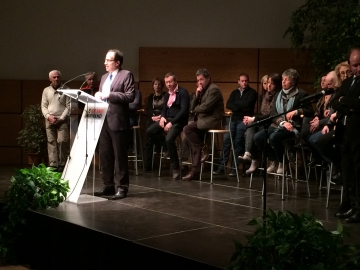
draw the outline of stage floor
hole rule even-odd
[[[175,254],[221,268],[227,266],[234,250],[233,239],[246,243],[246,236],[255,230],[255,227],[247,225],[250,219],[262,216],[262,204],[263,198],[261,193],[262,179],[259,175],[254,177],[252,189],[249,189],[249,177],[240,177],[240,183],[237,183],[236,178],[222,175],[214,176],[214,184],[209,184],[209,172],[204,173],[202,181],[185,182],[180,180],[172,180],[169,169],[163,168],[161,177],[157,177],[157,171],[146,173],[141,173],[137,176],[131,171],[131,184],[127,198],[122,200],[83,204],[82,205],[65,202],[55,209],[44,210],[38,212],[48,216],[143,245]],[[326,210],[326,189],[319,190],[319,184],[311,178],[311,198],[307,195],[306,184],[302,182],[296,183],[294,191],[289,181],[289,193],[285,195],[285,199],[281,201],[281,183],[275,186],[274,176],[269,176],[268,185],[267,207],[277,211],[290,211],[297,213],[311,212],[330,230],[335,230],[337,226],[337,219],[332,216],[339,206],[340,198],[340,191],[338,187],[331,191],[330,204]],[[1,196],[9,184],[12,171],[11,167],[0,167],[0,186]],[[345,239],[345,243],[360,243],[360,225],[342,223],[351,229],[351,239]],[[93,172],[90,168],[88,179],[83,188],[83,193],[92,193]],[[95,190],[101,189],[102,185],[99,170],[95,172]]]

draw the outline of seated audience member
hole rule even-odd
[[[235,156],[238,156],[244,152],[244,134],[246,130],[246,126],[243,122],[244,115],[253,116],[256,102],[258,98],[257,93],[253,88],[249,87],[249,77],[245,72],[239,75],[238,84],[240,87],[232,91],[226,104],[226,108],[232,111],[230,126],[230,130],[234,146]],[[223,140],[223,152],[219,160],[220,164],[216,172],[214,170],[214,174],[220,174],[224,172],[224,168],[228,162],[229,157],[230,153],[231,143],[230,134],[226,133]],[[236,176],[235,163],[233,158],[232,160],[231,170],[229,176]]]
[[[165,98],[165,92],[163,92],[164,82],[160,78],[156,78],[152,80],[152,85],[154,93],[149,96],[147,104],[146,110],[148,117],[146,124],[147,129],[153,124],[158,125],[160,120]],[[145,170],[149,171],[152,170],[152,161],[153,147],[154,143],[151,137],[147,136],[146,147],[146,151]]]
[[[93,96],[99,89],[99,83],[96,76],[95,72],[91,71],[85,75],[86,83],[86,85],[82,87],[81,86],[81,90],[87,93],[88,94]]]
[[[334,180],[339,180],[340,176],[339,169],[340,171],[340,153],[338,149],[333,147],[336,142],[334,137],[335,133],[334,127],[337,118],[337,114],[333,108],[329,105],[335,96],[339,86],[339,82],[336,75],[335,71],[330,71],[326,77],[327,88],[331,88],[335,89],[335,93],[332,95],[324,96],[329,98],[327,101],[328,106],[324,113],[326,122],[320,131],[316,132],[310,136],[308,141],[313,153],[313,157],[312,161],[309,165],[321,164],[323,159],[328,165],[333,161]]]
[[[269,75],[267,81],[267,87],[263,95],[259,114],[253,117],[249,116],[245,116],[243,121],[245,125],[249,125],[255,121],[258,121],[266,118],[270,116],[270,112],[274,96],[281,90],[282,86],[282,80],[281,76],[277,73],[272,73],[274,74]],[[246,129],[245,138],[245,152],[244,156],[239,156],[239,159],[245,162],[251,162],[250,169],[246,170],[246,174],[253,173],[258,167],[258,151],[256,147],[253,142],[254,135],[257,130],[261,130],[264,128],[261,126],[259,127],[256,126]]]
[[[177,82],[177,76],[173,73],[167,73],[165,76],[165,84],[169,91],[165,95],[163,108],[159,122],[153,123],[146,131],[147,136],[150,137],[153,142],[162,146],[166,146],[169,155],[173,173],[173,179],[179,179],[180,175],[179,159],[177,151],[177,147],[175,141],[178,136],[182,131],[184,126],[188,124],[189,104],[189,95],[187,90],[179,86]]]
[[[301,124],[302,120],[301,115],[310,116],[314,113],[311,103],[305,104],[300,108],[300,101],[305,97],[309,95],[297,86],[299,79],[299,75],[297,71],[293,69],[288,69],[282,73],[282,90],[274,96],[272,109],[269,115],[275,117],[271,125],[268,130],[269,143],[271,147],[268,147],[265,141],[266,135],[264,130],[257,132],[254,136],[254,143],[263,151],[267,146],[268,157],[270,161],[270,165],[267,169],[267,172],[275,172],[281,174],[283,171],[283,155],[285,150],[284,145],[284,140],[290,138],[300,135],[298,128]],[[286,114],[276,117],[276,115],[287,112]]]
[[[303,141],[307,143],[310,136],[316,132],[321,130],[327,122],[329,118],[329,100],[332,95],[328,95],[320,98],[316,105],[314,115],[310,117],[303,117],[303,123],[301,133],[301,137]],[[321,80],[320,85],[322,91],[328,88],[328,82],[326,81],[327,73],[326,73],[321,76]],[[333,76],[329,76],[329,80],[333,80]]]
[[[220,89],[213,82],[212,84],[210,73],[205,69],[199,69],[195,74],[197,81],[197,87],[195,97],[192,101],[191,106],[191,110],[194,114],[194,122],[184,127],[184,133],[188,141],[190,142],[192,150],[192,167],[190,172],[182,178],[185,181],[190,181],[195,179],[199,179],[201,166],[201,162],[205,162],[209,155],[209,149],[204,143],[204,138],[205,134],[208,130],[220,127],[224,111],[223,97]]]
[[[340,63],[336,66],[334,70],[336,74],[337,78],[340,83],[346,79],[347,78],[352,77],[352,73],[349,65],[347,61]]]

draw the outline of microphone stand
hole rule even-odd
[[[62,85],[61,86],[57,91],[60,95],[62,95],[62,91],[59,91],[63,89],[64,89],[65,85],[70,82],[82,76],[85,76],[89,74],[90,73],[84,73],[86,74],[82,74],[75,77],[67,81]]]
[[[280,113],[273,116],[270,116],[264,119],[254,122],[246,127],[246,129],[257,126],[263,126],[263,128],[265,132],[265,136],[264,140],[265,144],[265,147],[263,151],[263,158],[267,159],[267,147],[269,135],[268,134],[268,130],[272,122],[272,120],[280,116],[285,115],[290,112],[301,108],[306,104],[311,104],[316,102],[322,97],[316,97],[313,99],[307,99],[302,102],[301,101],[299,106],[291,109],[291,110]],[[264,166],[263,187],[263,224],[265,228],[266,223],[265,218],[266,214],[267,198],[267,173]]]

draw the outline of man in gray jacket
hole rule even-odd
[[[194,118],[194,122],[184,127],[184,133],[192,148],[193,157],[192,158],[192,169],[187,175],[182,178],[185,181],[189,181],[200,178],[199,177],[201,166],[201,162],[205,162],[209,155],[209,151],[207,147],[204,143],[204,134],[210,129],[220,127],[224,111],[223,97],[221,91],[218,86],[211,82],[210,73],[205,69],[200,69],[196,72],[197,82],[197,88],[195,96],[191,103],[191,112],[195,114]]]

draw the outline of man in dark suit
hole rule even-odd
[[[342,203],[335,215],[337,218],[346,218],[346,222],[351,223],[360,223],[360,137],[358,132],[360,125],[360,48],[355,48],[350,50],[348,60],[352,72],[354,76],[344,80],[339,90],[338,90],[330,104],[337,112],[337,122],[335,136],[340,141],[341,157],[341,163],[343,179],[343,196]]]
[[[164,80],[168,91],[165,95],[164,100],[164,104],[159,123],[155,122],[146,130],[147,137],[152,139],[152,141],[159,145],[165,146],[167,147],[173,172],[173,179],[179,179],[180,173],[179,159],[176,146],[175,141],[182,131],[184,126],[188,123],[189,108],[190,98],[187,90],[179,86],[177,82],[177,76],[173,73],[167,73]]]
[[[131,72],[121,68],[123,61],[123,53],[117,49],[109,50],[106,56],[104,64],[107,72],[101,79],[99,91],[95,95],[96,98],[100,99],[109,104],[107,114],[101,131],[99,143],[102,178],[104,185],[103,189],[99,192],[95,192],[95,196],[112,196],[111,199],[121,199],[126,197],[129,187],[128,155],[127,133],[129,129],[129,105],[134,99],[134,78]],[[119,183],[115,190],[115,182]]]
[[[205,69],[200,69],[196,72],[197,84],[197,88],[194,100],[192,100],[190,110],[195,114],[194,118],[194,122],[184,127],[184,133],[186,138],[191,144],[193,156],[192,159],[192,169],[187,175],[182,178],[185,181],[190,181],[199,178],[201,163],[207,159],[209,155],[209,151],[207,147],[204,143],[204,136],[207,130],[220,127],[224,111],[223,97],[221,91],[218,86],[211,82],[211,77],[209,72]]]

